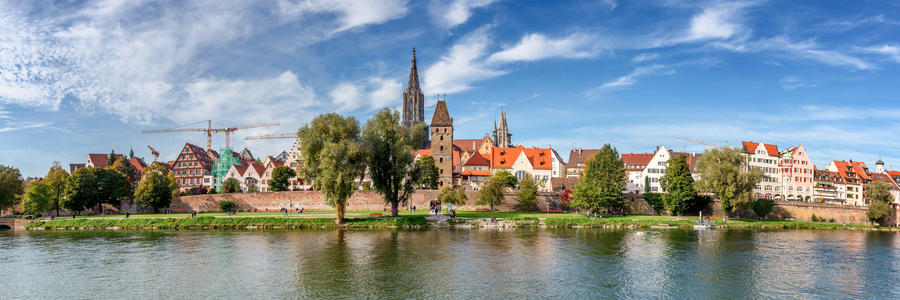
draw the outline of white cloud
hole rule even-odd
[[[884,45],[880,46],[873,46],[862,49],[867,52],[875,53],[884,55],[895,62],[900,63],[900,47],[892,45]]]
[[[474,9],[485,7],[497,1],[495,0],[433,0],[429,8],[429,12],[432,17],[437,20],[440,25],[449,28],[455,27],[464,23],[471,17],[473,8]]]
[[[333,102],[337,107],[338,110],[343,112],[361,109],[371,110],[385,108],[391,108],[400,102],[403,89],[401,83],[393,79],[388,79],[381,77],[371,77],[363,82],[357,83],[344,82],[337,85],[330,93]]]
[[[610,11],[612,11],[617,7],[617,3],[616,0],[602,0],[602,2],[606,5],[610,7]]]
[[[792,90],[800,88],[812,88],[818,86],[813,82],[804,80],[791,76],[780,79],[780,83],[783,89],[788,90]]]
[[[717,39],[728,39],[742,29],[742,26],[734,22],[741,7],[736,5],[725,6],[706,8],[699,14],[694,16],[691,20],[691,25],[686,38],[688,40]]]
[[[474,88],[472,84],[478,81],[493,78],[505,74],[506,72],[486,63],[484,58],[487,52],[490,41],[487,31],[490,26],[484,26],[464,37],[450,48],[450,52],[428,68],[424,73],[424,92],[429,93],[456,93]]]
[[[40,128],[49,126],[53,124],[52,122],[34,123],[36,122],[14,123],[10,122],[4,127],[0,127],[0,133],[15,131],[34,128]]]
[[[782,36],[761,40],[757,42],[751,43],[749,51],[757,50],[762,51],[770,50],[787,53],[798,58],[812,60],[830,65],[839,66],[848,66],[857,69],[863,70],[876,68],[875,66],[862,59],[846,54],[837,51],[820,49],[818,45],[813,41],[799,42],[794,42]]]
[[[606,82],[601,85],[594,88],[587,93],[590,94],[594,94],[605,91],[617,89],[624,89],[636,84],[638,78],[653,75],[667,75],[674,74],[675,71],[670,69],[666,69],[664,65],[658,64],[639,67],[630,73],[611,81]]]
[[[343,0],[306,0],[302,1],[282,0],[278,2],[279,11],[284,15],[290,17],[296,17],[301,16],[306,13],[332,13],[340,16],[337,20],[339,27],[332,32],[338,32],[367,25],[380,24],[391,20],[400,18],[406,15],[408,11],[407,4],[408,0],[369,0],[365,1]]]
[[[653,60],[659,59],[660,55],[656,53],[643,53],[636,56],[632,59],[632,62],[638,63]]]
[[[537,33],[533,33],[524,36],[516,45],[510,46],[499,52],[495,53],[490,56],[489,61],[496,62],[531,61],[546,59],[554,57],[573,58],[581,58],[594,57],[599,53],[599,49],[596,49],[595,38],[585,34],[573,34],[557,39],[548,38],[542,34]]]

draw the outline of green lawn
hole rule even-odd
[[[203,228],[222,229],[235,229],[251,227],[262,228],[361,228],[384,227],[410,227],[428,225],[424,216],[408,216],[397,218],[347,218],[344,225],[336,225],[333,218],[293,218],[260,216],[256,217],[223,217],[203,216],[194,218],[135,218],[131,219],[117,218],[104,218],[60,219],[49,221],[35,221],[28,224],[26,228],[35,229],[74,229],[78,228],[95,229],[106,229],[116,227],[123,229],[199,229]]]

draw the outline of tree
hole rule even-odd
[[[43,180],[50,190],[53,196],[51,203],[52,207],[56,212],[57,217],[60,213],[59,210],[61,207],[61,203],[65,195],[66,182],[69,176],[69,174],[60,166],[59,162],[54,162],[54,163]]]
[[[289,182],[290,178],[295,177],[296,173],[290,167],[284,166],[280,166],[273,169],[271,178],[269,181],[269,191],[287,191],[289,186]]]
[[[222,201],[219,203],[220,209],[224,212],[232,212],[236,211],[237,207],[237,205],[235,202],[226,200],[227,201]]]
[[[363,149],[368,170],[374,189],[383,195],[386,202],[391,204],[391,217],[399,216],[399,205],[405,204],[413,192],[414,186],[419,180],[421,173],[417,166],[413,152],[424,141],[424,124],[410,127],[400,125],[401,119],[398,112],[385,108],[374,115],[363,127],[361,136]]]
[[[624,165],[617,152],[610,144],[606,144],[599,152],[586,162],[586,167],[584,172],[580,177],[573,194],[573,206],[592,211],[596,211],[604,207],[609,208],[624,208],[624,196],[621,194],[625,187],[626,177],[625,179]]]
[[[743,171],[746,167],[746,161],[738,148],[723,147],[707,150],[696,164],[695,169],[701,173],[701,179],[695,183],[695,187],[700,191],[712,193],[720,200],[723,211],[727,214],[748,208],[754,201],[752,191],[761,180],[764,172],[758,168],[753,168],[748,171]]]
[[[660,183],[666,193],[662,195],[662,198],[665,209],[669,211],[672,215],[683,215],[693,213],[697,202],[697,194],[694,188],[694,181],[691,175],[686,159],[685,155],[678,155],[669,159],[665,175],[660,179]]]
[[[91,167],[79,169],[68,178],[66,189],[66,198],[63,204],[64,207],[73,211],[81,211],[90,207],[97,206],[99,211],[100,205],[106,203],[116,205],[121,198],[128,195],[127,183],[125,177],[116,171]]]
[[[239,181],[234,178],[228,178],[223,182],[222,187],[222,193],[241,193],[241,190]]]
[[[573,191],[567,188],[566,189],[565,188],[561,194],[560,192],[560,202],[563,206],[568,207],[570,206],[572,199],[572,195]]]
[[[518,179],[508,171],[504,170],[502,170],[497,172],[492,176],[496,176],[500,180],[502,184],[510,188],[515,187],[518,185]]]
[[[355,179],[362,179],[365,168],[365,157],[360,145],[359,123],[352,117],[343,117],[335,113],[321,114],[299,130],[298,134],[301,144],[301,152],[304,158],[306,174],[312,179],[316,189],[322,191],[326,202],[336,208],[336,223],[343,224],[346,205],[346,201],[355,191]]]
[[[870,200],[870,204],[867,213],[867,217],[872,221],[877,222],[882,226],[889,224],[889,217],[893,216],[893,210],[891,206],[892,198],[890,191],[890,186],[888,183],[881,181],[873,181],[868,185],[867,194]]]
[[[439,170],[436,165],[434,158],[430,155],[423,155],[417,162],[417,167],[420,171],[420,175],[421,175],[417,184],[417,187],[421,189],[437,189],[439,182]]]
[[[444,188],[438,196],[437,200],[442,203],[457,205],[464,205],[467,199],[467,197],[465,193],[462,189],[458,189],[454,188],[448,186]]]
[[[16,168],[4,165],[0,165],[0,211],[4,210],[15,205],[23,193],[24,191],[23,182],[20,171]]]
[[[32,182],[27,186],[22,203],[22,209],[27,212],[34,213],[39,213],[53,208],[53,198],[54,196],[47,183],[43,180]]]
[[[161,208],[168,207],[173,197],[173,192],[179,190],[174,178],[168,174],[169,170],[158,164],[153,164],[145,169],[144,173],[134,194],[134,199],[141,207],[148,208],[152,208],[156,211]]]
[[[526,173],[523,177],[519,182],[519,189],[517,193],[517,197],[519,202],[518,205],[520,209],[529,210],[535,210],[537,207],[537,198],[538,182],[534,178],[532,174]]]
[[[504,196],[508,189],[514,187],[515,183],[511,184],[508,176],[512,176],[508,172],[502,171],[493,174],[489,179],[482,182],[478,195],[477,205],[489,205],[492,212],[495,206],[498,206],[502,204]]]
[[[108,154],[107,167],[108,167],[112,165],[115,162],[116,158],[114,149]]]
[[[774,200],[768,199],[757,199],[752,206],[753,211],[761,218],[765,218],[766,215],[772,211],[775,204]]]
[[[651,192],[650,185],[650,178],[649,176],[645,176],[644,179],[644,193],[649,193]]]
[[[99,195],[98,194],[99,178],[98,174],[99,168],[91,167],[77,169],[67,180],[66,189],[66,195],[62,204],[63,207],[71,211],[82,211],[88,207],[92,207],[98,204]]]
[[[110,168],[124,176],[126,180],[126,188],[128,189],[129,195],[133,195],[134,191],[137,187],[140,181],[142,172],[138,171],[124,156],[119,158],[112,164]]]

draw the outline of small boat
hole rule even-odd
[[[714,229],[715,227],[714,220],[712,223],[709,219],[704,219],[702,215],[702,211],[701,210],[699,219],[693,227],[695,229]]]

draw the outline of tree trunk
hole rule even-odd
[[[339,225],[344,224],[344,220],[345,208],[346,202],[342,202],[337,205],[336,206],[336,218],[335,223]]]
[[[391,217],[398,217],[399,215],[399,201],[395,201],[391,202]]]

